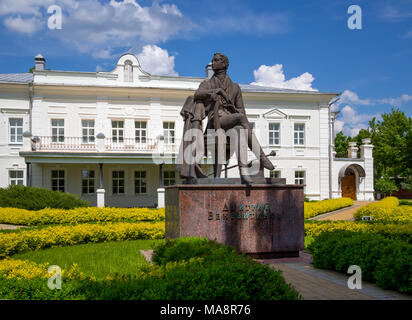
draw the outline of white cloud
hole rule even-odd
[[[386,98],[378,100],[380,103],[393,105],[394,106],[399,106],[403,104],[405,102],[412,101],[412,95],[404,94],[399,97],[395,98]]]
[[[142,52],[137,55],[140,63],[141,63],[142,69],[152,74],[159,75],[164,75],[177,76],[178,74],[174,69],[174,56],[169,56],[168,51],[159,47],[155,45],[147,45],[143,47]]]
[[[310,73],[306,72],[297,77],[286,80],[283,70],[283,64],[276,64],[272,66],[262,65],[252,73],[254,73],[255,82],[250,83],[253,85],[268,86],[272,87],[302,90],[317,91],[317,89],[312,88],[312,82],[314,81],[314,77]]]
[[[39,19],[35,17],[29,18],[21,18],[21,16],[18,16],[14,18],[13,17],[9,17],[4,20],[4,24],[9,30],[24,34],[31,35],[35,33],[42,28],[42,24],[44,24],[44,22]]]
[[[335,120],[335,134],[342,130],[345,135],[356,136],[360,129],[368,129],[368,121],[375,117],[380,116],[376,114],[375,115],[371,114],[360,114],[353,108],[349,105],[347,105],[341,109],[337,120]]]
[[[373,105],[374,103],[372,100],[368,99],[360,99],[358,95],[356,93],[349,90],[345,90],[342,94],[339,102],[340,104],[349,103],[353,103],[359,105]]]
[[[44,28],[48,35],[77,48],[80,52],[91,53],[96,57],[111,57],[112,53],[108,51],[109,46],[123,52],[134,47],[141,47],[145,44],[163,42],[175,37],[180,33],[192,29],[193,25],[189,19],[184,16],[176,5],[165,4],[155,1],[149,6],[142,6],[135,0],[126,0],[103,2],[96,0],[84,0],[80,1],[70,0],[6,0],[2,1],[0,7],[0,14],[7,22],[6,26],[9,30],[23,32],[22,21],[17,21],[17,15],[21,15],[21,19],[27,23],[35,17],[47,25],[48,18],[47,9],[52,3],[62,7],[62,30],[51,30]],[[32,28],[31,35],[40,29]]]

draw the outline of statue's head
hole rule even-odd
[[[227,56],[221,53],[215,53],[212,60],[212,68],[214,71],[223,69],[226,70],[228,69],[229,64],[229,60]]]

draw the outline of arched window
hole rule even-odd
[[[124,81],[127,82],[133,82],[133,69],[132,62],[129,60],[128,59],[125,63],[124,68]]]

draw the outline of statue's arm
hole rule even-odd
[[[235,102],[235,106],[238,111],[246,115],[243,99],[240,87],[237,84],[237,92]]]
[[[221,96],[228,101],[227,95],[226,94],[223,89],[219,88],[215,89],[208,89],[207,85],[203,82],[203,84],[202,82],[194,95],[195,100],[202,101],[210,99],[214,101],[215,101],[219,98],[219,94]]]

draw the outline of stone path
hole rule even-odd
[[[311,262],[310,254],[302,251],[299,258],[288,258],[264,260],[257,260],[260,262],[268,265],[275,270],[281,270],[286,282],[290,283],[302,295],[305,300],[412,300],[412,296],[404,295],[394,291],[381,289],[374,284],[362,280],[362,289],[348,289],[347,282],[350,275],[346,275],[333,271],[314,268]]]
[[[341,209],[323,214],[311,218],[308,220],[316,220],[320,221],[325,220],[330,220],[334,221],[341,220],[353,220],[353,216],[354,214],[359,208],[372,202],[373,201],[354,201],[354,205]]]
[[[15,230],[21,228],[26,226],[17,225],[5,224],[0,224],[0,230]]]

